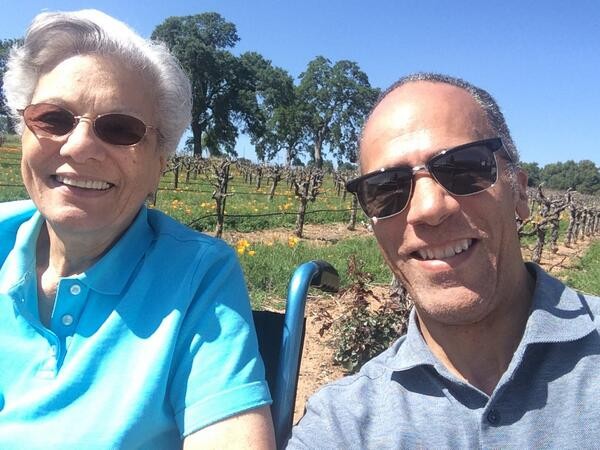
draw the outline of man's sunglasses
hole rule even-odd
[[[449,193],[455,196],[467,196],[479,193],[492,187],[497,180],[498,174],[497,163],[495,152],[503,148],[501,138],[493,138],[465,144],[445,150],[431,158],[425,165],[413,167],[406,166],[381,169],[348,181],[346,187],[348,191],[356,195],[361,206],[368,217],[382,219],[390,217],[400,213],[406,209],[412,193],[414,176],[417,172],[425,170]]]
[[[40,103],[27,106],[24,110],[20,111],[28,128],[38,137],[56,138],[66,136],[74,130],[80,120],[85,119],[92,121],[94,132],[98,138],[107,143],[113,145],[129,146],[139,143],[150,129],[158,130],[154,127],[146,125],[141,120],[129,115],[117,113],[111,113],[100,115],[92,119],[82,116],[77,116],[66,109],[50,103]]]

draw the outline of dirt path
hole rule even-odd
[[[352,231],[348,230],[346,224],[340,223],[333,223],[331,224],[305,224],[303,230],[303,236],[302,240],[315,245],[324,244],[334,244],[342,239],[353,237],[368,236],[372,234],[363,223],[357,223],[356,229]],[[224,231],[223,238],[229,242],[234,243],[243,238],[251,242],[265,243],[278,241],[287,242],[288,237],[293,236],[293,229],[289,228],[277,228],[261,231],[257,231],[245,233],[241,232],[232,232]]]
[[[310,294],[306,309],[307,323],[294,418],[295,423],[302,415],[306,401],[319,387],[344,375],[341,368],[333,364],[332,359],[334,351],[331,341],[332,337],[331,332],[327,333],[322,337],[318,335],[322,324],[319,319],[320,311],[325,308],[334,318],[339,317],[346,307],[348,300],[344,298]],[[316,245],[322,245],[326,243],[334,243],[349,237],[366,236],[371,234],[365,225],[358,225],[356,231],[349,231],[344,224],[310,225],[305,226],[304,241]],[[590,245],[591,240],[584,240],[569,248],[561,245],[556,253],[545,250],[543,254],[541,266],[550,273],[555,274],[561,270],[571,268]],[[264,231],[248,233],[225,233],[224,239],[233,243],[240,239],[245,238],[252,242],[285,241],[293,234],[291,229],[273,229]],[[388,286],[373,286],[374,291],[377,295],[385,297],[389,290]],[[530,260],[531,249],[524,248],[523,252],[525,260]]]

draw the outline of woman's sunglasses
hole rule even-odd
[[[53,104],[45,103],[28,105],[21,113],[27,126],[36,136],[52,138],[65,136],[72,132],[84,116],[77,116],[68,110]],[[107,143],[113,145],[129,146],[139,143],[150,128],[158,131],[155,127],[149,126],[140,120],[132,116],[118,113],[109,113],[98,116],[91,120],[94,132],[98,138]]]
[[[346,189],[356,195],[361,206],[368,217],[382,219],[390,217],[400,213],[406,209],[412,193],[414,173],[424,170],[428,171],[435,181],[449,193],[455,196],[467,196],[479,193],[492,187],[497,180],[498,173],[495,152],[503,148],[501,138],[493,138],[465,144],[444,151],[434,156],[424,166],[384,168],[378,171],[369,173],[347,182]]]

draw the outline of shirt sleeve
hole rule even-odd
[[[342,449],[346,450],[354,448],[358,448],[358,440],[354,441],[354,445],[352,445],[352,440],[347,439],[349,434],[354,434],[354,429],[356,425],[353,421],[347,421],[337,416],[334,406],[336,402],[332,396],[333,392],[329,387],[325,387],[310,398],[307,404],[304,415],[298,424],[293,428],[291,437],[286,446],[286,449],[305,450],[320,448],[332,449]]]
[[[179,337],[170,387],[170,399],[174,409],[175,419],[182,436],[186,436],[200,429],[238,413],[270,404],[271,400],[265,377],[264,367],[258,349],[256,334],[253,323],[250,304],[242,272],[233,250],[224,243],[216,242],[205,252],[198,264],[193,300],[185,315]]]

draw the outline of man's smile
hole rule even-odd
[[[425,260],[434,260],[432,259],[440,260],[452,257],[469,249],[475,240],[472,239],[463,239],[441,246],[433,246],[420,249],[412,253],[412,256]]]

